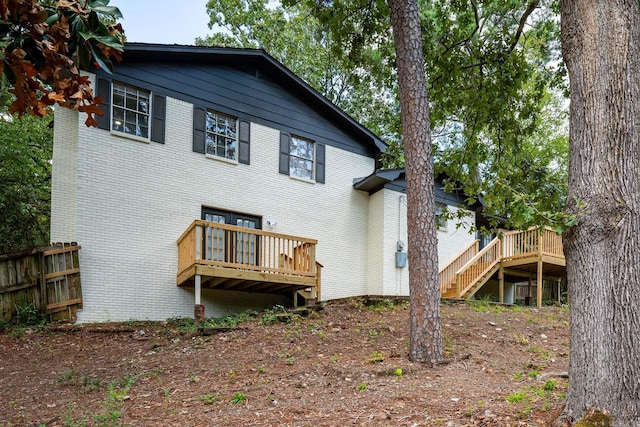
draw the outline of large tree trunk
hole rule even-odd
[[[407,189],[408,251],[410,300],[410,360],[416,362],[434,362],[443,359],[438,268],[434,181],[427,94],[420,25],[416,0],[388,0],[391,11],[391,17],[393,28],[402,114],[403,136]]]
[[[638,0],[561,0],[563,54],[568,68],[571,88],[569,186],[568,212],[578,212],[580,203],[586,205],[578,216],[578,225],[569,230],[564,239],[571,308],[571,343],[569,388],[564,416],[571,420],[579,419],[589,407],[611,412],[616,426],[640,426],[640,9]]]

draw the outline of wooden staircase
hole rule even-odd
[[[533,227],[525,231],[510,231],[494,239],[483,249],[479,251],[479,241],[475,240],[439,272],[441,294],[443,298],[462,299],[469,299],[492,278],[500,279],[500,288],[502,289],[505,269],[522,270],[524,274],[537,274],[537,283],[541,283],[545,265],[552,266],[556,272],[558,268],[564,268],[565,264],[561,236],[547,228]],[[539,295],[541,295],[541,287],[539,287]],[[538,305],[542,301],[539,296]],[[502,291],[500,297],[502,299]]]

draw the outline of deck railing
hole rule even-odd
[[[178,270],[179,274],[195,264],[206,265],[279,274],[312,277],[316,277],[316,248],[317,240],[224,224],[199,220],[195,220],[178,239]]]
[[[533,227],[524,231],[517,230],[504,233],[501,237],[495,238],[492,242],[479,252],[477,250],[477,241],[466,248],[446,266],[439,273],[441,294],[449,293],[455,281],[455,289],[456,297],[459,298],[470,290],[500,262],[520,259],[525,262],[535,262],[524,258],[537,257],[539,262],[545,262],[542,258],[564,258],[562,242],[562,237],[550,228]]]
[[[456,272],[459,270],[477,254],[479,250],[479,240],[475,240],[465,248],[461,252],[457,257],[452,260],[439,271],[439,279],[441,294],[446,293],[456,282]]]
[[[533,227],[525,231],[513,231],[505,233],[503,237],[503,260],[515,260],[515,259],[541,255],[551,256],[560,258],[564,257],[561,236],[556,233],[550,228],[545,228],[541,230],[537,227]]]

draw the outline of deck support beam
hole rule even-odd
[[[201,275],[197,274],[194,279],[195,279],[195,304],[200,306],[201,302]]]
[[[543,265],[542,260],[538,261],[537,270],[537,307],[540,308],[542,307],[543,284]]]
[[[204,305],[201,304],[201,275],[196,274],[194,278],[194,291],[195,295],[194,316],[194,322],[197,327],[199,324],[200,320],[204,319]]]
[[[502,305],[504,302],[504,269],[502,266],[499,270],[498,274],[499,284],[499,301]]]

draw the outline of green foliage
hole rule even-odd
[[[489,311],[490,302],[492,299],[490,295],[488,295],[484,298],[482,298],[478,300],[470,300],[466,301],[466,303],[473,311],[478,312],[485,313]]]
[[[516,403],[520,402],[524,400],[527,394],[523,391],[519,391],[511,394],[506,397],[507,402],[510,403]]]
[[[384,357],[381,353],[377,351],[373,351],[371,357],[369,357],[366,361],[369,363],[379,363],[384,361]]]
[[[207,393],[207,394],[196,397],[196,400],[203,402],[205,404],[209,405],[219,401],[221,399],[220,398],[219,394],[215,393]]]
[[[7,104],[0,106],[0,213],[0,254],[31,247],[49,244],[49,225],[51,182],[51,165],[53,142],[53,135],[50,128],[51,118],[39,118],[31,116],[25,116],[20,119],[7,113]],[[3,79],[0,88],[0,94],[8,94],[6,83]]]
[[[547,380],[544,385],[544,390],[547,391],[553,391],[555,387],[555,382],[552,380]]]
[[[362,383],[357,386],[357,391],[366,391],[369,385],[368,383]]]
[[[240,405],[246,402],[246,396],[244,393],[238,392],[232,396],[231,401],[233,404]]]
[[[73,368],[62,371],[57,377],[57,382],[66,386],[76,386],[87,392],[93,392],[102,389],[105,383],[100,378],[83,374],[78,372]]]
[[[398,301],[388,298],[384,298],[386,299],[369,301],[364,305],[368,310],[377,311],[383,311],[392,310],[396,309],[399,304],[404,304],[404,301]]]
[[[90,425],[101,427],[119,427],[123,425],[122,415],[123,416],[122,410],[124,405],[124,400],[127,396],[131,387],[136,379],[135,375],[130,377],[125,377],[107,384],[107,394],[100,411],[92,416],[95,422]],[[84,419],[75,420],[73,415],[74,407],[71,403],[63,417],[63,425],[70,427],[79,427],[87,425]],[[64,372],[58,376],[58,380],[64,384],[71,383],[75,383],[77,379],[77,374],[73,369]]]
[[[272,309],[265,309],[263,316],[262,314],[261,323],[264,325],[270,325],[276,322],[278,318],[278,314],[282,314],[287,313],[286,309],[280,305],[275,305]]]
[[[252,320],[257,314],[257,312],[249,309],[239,313],[233,315],[229,315],[218,318],[209,318],[204,321],[203,326],[223,327],[234,328],[239,324],[248,322]]]
[[[527,418],[529,417],[532,410],[532,408],[530,404],[528,404],[523,407],[523,409],[519,412],[518,416],[523,419]]]
[[[425,65],[427,71],[436,171],[447,176],[446,187],[467,195],[470,205],[482,193],[486,215],[494,219],[488,228],[496,228],[502,218],[512,228],[526,228],[531,225],[550,225],[560,232],[575,224],[575,217],[562,213],[566,200],[568,142],[565,73],[559,49],[559,23],[553,1],[485,0],[470,3],[423,0],[420,4]],[[390,33],[389,9],[386,1],[342,0],[327,2],[288,0],[274,7],[264,0],[210,0],[207,7],[212,23],[226,30],[198,42],[202,44],[264,48],[336,104],[391,143],[384,160],[387,167],[401,167],[404,163],[393,42]]]
[[[109,0],[69,0],[56,2],[45,0],[16,0],[2,3],[3,22],[0,26],[0,57],[0,71],[11,84],[14,96],[9,111],[21,114],[29,113],[40,117],[51,112],[49,107],[55,103],[88,114],[86,125],[98,126],[93,114],[99,112],[99,99],[93,97],[88,78],[80,73],[80,69],[87,70],[95,64],[110,74],[113,70],[112,58],[119,59],[118,53],[123,49],[123,28],[119,25],[109,25],[113,20],[122,17],[118,7],[109,6]]]
[[[393,46],[386,33],[376,36],[377,44],[367,44],[363,38],[346,54],[338,48],[345,40],[344,33],[334,31],[333,24],[339,17],[335,13],[327,23],[324,16],[315,15],[322,10],[310,2],[285,2],[275,5],[265,0],[210,0],[207,5],[211,26],[218,26],[224,30],[205,38],[196,39],[198,45],[262,48],[302,78],[315,89],[376,133],[391,139],[397,139],[399,122],[393,66]],[[376,6],[388,12],[385,1],[377,1]]]
[[[46,324],[47,320],[46,315],[37,309],[35,303],[24,303],[15,307],[16,309],[16,314],[12,321],[13,325],[24,326],[31,326],[42,325]]]
[[[530,351],[539,356],[541,359],[545,360],[549,360],[553,358],[553,354],[549,351],[542,348],[538,346],[533,345],[529,347],[529,351]]]
[[[87,425],[84,419],[74,420],[73,414],[75,407],[72,403],[68,403],[66,412],[61,415],[63,426],[68,427],[84,427]]]

